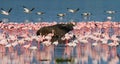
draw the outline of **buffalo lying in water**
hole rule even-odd
[[[43,27],[38,30],[36,34],[38,35],[42,34],[40,35],[46,35],[50,33],[52,33],[53,29],[54,31],[54,35],[51,40],[51,42],[53,42],[57,40],[58,40],[59,44],[60,43],[64,42],[61,40],[61,36],[62,37],[67,33],[72,30],[73,30],[73,26],[75,26],[71,23],[67,23],[69,24],[58,24],[51,26]]]

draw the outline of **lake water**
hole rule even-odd
[[[7,16],[0,14],[0,20],[4,19],[8,19],[9,21],[16,22],[24,22],[25,20],[28,21],[36,22],[39,21],[49,21],[47,22],[56,21],[60,21],[57,16],[58,13],[65,13],[67,14],[62,21],[63,21],[67,22],[71,20],[80,21],[84,21],[84,20],[81,15],[84,12],[90,12],[93,14],[90,17],[89,21],[105,21],[107,16],[111,16],[113,17],[112,21],[120,21],[119,15],[120,13],[120,7],[119,9],[120,3],[119,5],[120,0],[0,0],[0,8],[4,8],[5,10],[9,10],[9,8],[13,8],[13,10],[11,12],[9,16]],[[25,6],[30,9],[33,8],[35,8],[35,10],[33,10],[31,14],[25,14],[23,11],[23,7],[21,6]],[[71,8],[74,9],[78,8],[80,9],[79,12],[78,12],[74,14],[68,12],[67,9],[67,8]],[[115,10],[116,12],[115,14],[109,15],[104,12],[108,10]],[[42,11],[46,13],[45,14],[41,16],[34,14],[38,11]]]
[[[0,64],[120,64],[119,57],[120,59],[119,55],[120,57],[120,51],[118,51],[120,48],[120,47],[116,48],[117,47],[110,47],[107,45],[102,45],[100,44],[96,46],[95,47],[90,45],[90,43],[86,44],[79,44],[75,47],[67,47],[63,45],[53,46],[54,45],[48,46],[42,46],[42,44],[38,50],[27,49],[23,49],[19,48],[19,47],[18,45],[15,49],[14,47],[14,51],[10,52],[6,47],[7,52],[0,52]]]

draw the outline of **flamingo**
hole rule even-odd
[[[66,44],[68,46],[75,47],[77,44],[74,42],[70,42]]]
[[[29,44],[22,46],[27,49],[32,45],[30,43]]]
[[[54,41],[53,44],[57,46],[58,45],[58,41]]]
[[[7,39],[4,39],[0,41],[0,44],[3,45],[7,45],[8,43]]]
[[[112,20],[112,18],[113,17],[109,16],[108,15],[107,20],[111,21],[109,20]]]
[[[73,9],[67,8],[68,12],[73,13],[75,13],[79,11],[79,8],[75,9]]]
[[[92,14],[88,12],[85,12],[80,15],[85,16],[90,16]]]
[[[29,49],[36,50],[38,48],[36,46],[33,46],[29,47]]]
[[[1,9],[1,14],[6,15],[8,16],[12,10],[12,8],[11,8],[7,11],[5,11],[2,7]]]
[[[109,10],[105,12],[108,14],[115,14],[117,12],[115,11]],[[112,16],[108,16],[107,19],[107,20],[111,21],[109,20],[112,20]]]
[[[107,39],[103,38],[105,39],[101,39],[102,43],[103,44],[107,44],[108,43],[108,39]]]
[[[82,43],[87,43],[89,42],[85,39],[78,40]]]
[[[50,46],[51,44],[51,42],[49,41],[43,41],[42,44],[44,44],[46,46]]]
[[[73,40],[70,42],[65,45],[67,45],[73,47],[78,46],[76,45],[80,42],[76,39],[74,40]]]
[[[27,13],[27,14],[32,12],[35,8],[33,8],[30,10],[24,6],[23,5],[24,12]]]
[[[87,38],[86,38],[83,36],[78,36],[76,37],[78,41],[78,42],[83,43],[88,43]]]
[[[4,46],[7,47],[8,47],[8,48],[12,46],[12,44],[8,44]]]
[[[65,13],[60,13],[58,14],[56,14],[58,15],[56,16],[63,17],[67,14]]]
[[[109,10],[107,11],[106,12],[106,13],[111,14],[113,14],[117,12],[115,11]]]
[[[120,41],[120,39],[116,37],[118,36],[114,34],[114,35],[111,36],[111,39],[115,41]]]
[[[17,44],[18,46],[18,40],[17,40],[12,43],[11,44],[14,48]]]
[[[50,40],[52,39],[52,36],[45,36],[45,39]]]
[[[67,32],[64,37],[63,37],[60,39],[67,41],[65,43],[67,44],[69,40],[70,38],[71,40],[71,37]]]
[[[90,12],[85,12],[81,14],[83,16],[84,20],[87,20],[88,18],[91,14]]]
[[[46,14],[43,12],[38,12],[35,14],[40,15]]]
[[[96,42],[91,44],[93,45],[91,46],[97,46],[99,44]]]
[[[112,47],[114,46],[118,46],[120,44],[117,42],[114,42],[107,44]]]

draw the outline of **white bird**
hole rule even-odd
[[[4,39],[0,40],[0,45],[7,45],[8,43],[7,39]]]
[[[65,15],[66,17],[66,13],[60,13],[56,15],[60,18],[58,19],[62,21],[64,17]]]
[[[75,43],[79,43],[80,42],[76,39],[72,41]]]
[[[85,12],[80,15],[85,16],[90,16],[92,14],[88,12]]]
[[[109,10],[107,11],[106,12],[106,13],[111,14],[113,14],[117,12],[115,11]]]
[[[42,44],[45,44],[43,45],[47,46],[51,45],[51,42],[49,41],[43,41]]]
[[[24,6],[23,5],[24,12],[26,13],[30,13],[36,8],[32,8],[31,10],[27,8]]]
[[[5,11],[2,7],[1,9],[1,14],[5,15],[9,15],[12,9],[11,7],[8,11]]]
[[[53,37],[48,35],[44,37],[46,39],[50,41],[52,38]]]
[[[67,14],[65,13],[60,13],[58,14],[56,14],[58,15],[56,16],[63,17]]]
[[[31,45],[32,44],[26,44],[28,45],[24,45],[23,47],[28,49]]]
[[[107,20],[112,20],[112,18],[113,17],[109,16],[108,15]]]
[[[99,44],[96,42],[91,44],[93,45],[91,46],[97,46]]]
[[[36,46],[33,46],[29,47],[29,49],[36,50],[38,48]]]
[[[14,48],[17,44],[18,46],[18,41],[17,40],[15,41],[12,43],[11,43]]]
[[[54,42],[52,43],[57,46],[58,45],[58,41],[56,41]]]
[[[120,39],[116,37],[118,36],[116,35],[112,35],[111,39],[115,41],[120,41]]]
[[[100,39],[102,42],[102,44],[107,44],[108,43],[108,39],[104,38],[105,39]]]
[[[107,44],[112,47],[113,46],[118,46],[120,44],[118,42],[115,42]]]
[[[68,12],[73,13],[75,13],[79,11],[79,8],[75,9],[73,9],[67,8]]]
[[[83,16],[84,20],[91,19],[88,17],[92,14],[88,12],[85,12],[81,14]]]
[[[81,43],[88,43],[88,41],[83,39],[79,40]]]
[[[75,47],[77,44],[75,42],[71,42],[66,44],[68,46]]]
[[[11,47],[12,45],[13,44],[9,44],[5,45],[5,47]]]
[[[43,15],[45,13],[43,12],[38,12],[35,14],[39,15]]]

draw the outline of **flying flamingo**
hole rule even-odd
[[[32,8],[31,10],[27,8],[24,6],[23,5],[24,12],[27,13],[27,14],[32,12],[35,8]]]
[[[92,14],[89,12],[85,12],[81,14],[83,16],[84,20],[86,20],[90,18],[88,17]]]
[[[111,14],[117,13],[115,12],[117,11],[109,10],[107,11],[106,12],[106,13]]]
[[[57,14],[57,15],[62,22],[64,16],[66,16],[66,13],[61,13]]]
[[[73,9],[67,8],[68,12],[73,13],[75,13],[79,11],[79,8],[75,9]]]
[[[75,9],[67,8],[68,12],[69,12],[74,14],[79,11],[79,8]],[[74,17],[73,15],[71,21],[73,21],[73,17]]]
[[[12,8],[11,8],[7,11],[5,11],[2,7],[1,10],[1,14],[9,16],[7,15],[10,15],[10,13],[12,10]]]
[[[38,15],[40,15],[40,16],[45,14],[45,12],[40,11],[35,13]],[[42,19],[42,17],[38,18],[39,21],[43,20]]]
[[[117,13],[115,12],[117,11],[110,10],[106,11],[106,13],[110,15]],[[107,20],[111,21],[112,20],[112,16],[108,16],[107,19]]]
[[[36,13],[38,15],[42,15],[46,13],[40,11]]]

